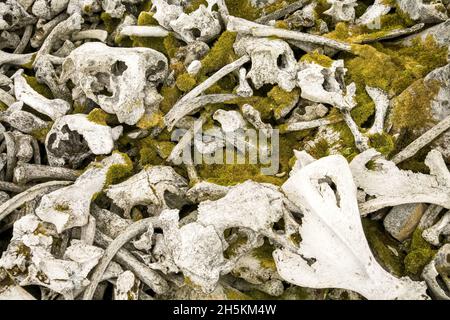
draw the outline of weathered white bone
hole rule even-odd
[[[17,34],[9,32],[5,30],[1,32],[0,33],[0,49],[4,49],[5,48],[10,49],[14,49],[18,46],[20,42],[20,38]]]
[[[446,12],[445,7],[442,3],[438,2],[434,3],[426,3],[422,0],[396,0],[397,5],[401,11],[406,13],[412,20],[428,23],[435,23],[444,21],[449,18]]]
[[[224,248],[220,236],[212,225],[204,225],[194,222],[178,228],[178,210],[166,210],[161,213],[160,217],[164,234],[164,241],[172,254],[174,262],[182,271],[184,275],[190,279],[194,284],[199,285],[205,293],[212,292],[215,288],[221,274],[227,274],[231,269],[232,263],[224,258],[223,253]]]
[[[444,214],[442,218],[433,226],[423,231],[422,235],[425,240],[430,243],[436,246],[440,246],[441,242],[440,236],[449,236],[450,234],[450,211],[448,211],[448,212]]]
[[[292,91],[295,86],[295,81],[298,68],[297,63],[292,50],[285,41],[277,39],[273,40],[265,38],[257,38],[245,36],[236,41],[234,45],[234,49],[237,54],[241,56],[245,55],[249,55],[251,59],[252,65],[251,69],[246,76],[252,80],[253,85],[258,89],[267,84],[277,84],[283,89],[287,91]]]
[[[166,166],[149,166],[137,174],[122,183],[110,186],[107,190],[106,193],[118,207],[124,210],[125,216],[129,216],[129,213],[134,206],[139,205],[153,205],[160,210],[170,208],[181,207],[188,186],[187,182],[183,177],[176,173],[172,167]]]
[[[41,119],[35,115],[29,112],[22,110],[23,102],[18,102],[13,104],[5,111],[0,113],[0,117],[1,121],[5,121],[12,127],[22,132],[30,134],[49,127],[50,123],[45,121]]]
[[[0,101],[4,103],[5,105],[10,106],[17,101],[16,100],[12,95],[11,95],[7,92],[0,88]]]
[[[93,39],[98,40],[102,42],[105,42],[108,36],[108,34],[106,30],[96,29],[90,29],[88,30],[83,30],[72,34],[72,39],[73,41],[77,41],[89,39]]]
[[[31,46],[34,48],[39,48],[53,29],[54,28],[61,22],[65,20],[70,16],[65,13],[61,13],[61,14],[49,21],[48,22],[42,19],[39,19],[36,25],[36,29],[30,41]]]
[[[230,187],[223,186],[203,181],[196,184],[191,188],[187,191],[186,196],[190,201],[194,203],[198,203],[203,202],[207,200],[214,201],[219,199],[223,197],[227,194],[230,189]]]
[[[99,0],[69,0],[69,2],[67,8],[67,13],[70,15],[77,12],[77,13],[89,16],[101,11],[101,4]]]
[[[262,121],[260,112],[249,104],[244,104],[242,108],[242,112],[245,119],[253,125],[256,129],[261,130],[267,137],[271,134],[273,129],[271,125]]]
[[[244,97],[249,97],[253,96],[253,90],[249,84],[247,80],[247,72],[245,68],[241,68],[239,71],[239,85],[236,90],[236,92],[239,96]]]
[[[143,94],[164,81],[167,74],[167,59],[163,54],[148,48],[113,48],[98,42],[92,42],[84,44],[73,51],[64,61],[61,81],[66,82],[69,78],[90,99],[99,104],[102,109],[109,113],[116,114],[120,122],[132,125],[136,124],[148,108],[157,108],[160,102],[159,95],[154,91],[155,98],[150,99]],[[102,89],[109,90],[111,96],[101,94]],[[155,102],[151,105],[146,104],[151,100]]]
[[[157,26],[125,26],[120,30],[120,34],[126,36],[148,37],[165,37],[169,35],[169,31],[161,27]]]
[[[0,51],[0,66],[7,64],[14,65],[22,65],[30,63],[33,59],[35,55],[35,53],[20,54],[10,53],[4,51]]]
[[[69,2],[69,0],[35,0],[32,7],[32,12],[36,17],[47,20],[50,20],[60,13],[66,9]]]
[[[387,111],[388,111],[390,101],[389,100],[387,93],[380,89],[366,86],[366,91],[370,97],[371,97],[375,104],[375,118],[373,126],[369,129],[368,133],[372,135],[375,134],[382,134],[384,129],[384,123]]]
[[[55,225],[58,233],[70,228],[84,226],[88,221],[90,205],[94,195],[103,190],[109,168],[113,165],[127,165],[126,160],[122,154],[116,153],[91,167],[77,179],[73,185],[58,190],[44,196],[41,201],[40,205],[36,209],[36,215],[42,219]]]
[[[370,299],[427,299],[425,283],[415,282],[408,278],[396,278],[383,269],[376,261],[370,249],[364,234],[360,218],[356,196],[356,188],[347,162],[343,156],[330,156],[314,162],[294,173],[282,187],[285,194],[292,202],[303,209],[302,224],[299,229],[301,238],[300,248],[296,253],[284,249],[275,251],[274,256],[278,272],[284,280],[303,287],[316,288],[340,288],[355,291]],[[334,191],[330,184],[336,187]]]
[[[342,21],[347,22],[353,22],[355,19],[355,7],[358,5],[356,0],[327,0],[327,4],[331,4],[331,8],[323,13],[332,17],[334,22],[338,22]]]
[[[373,198],[360,205],[361,214],[365,215],[385,207],[393,206],[410,203],[426,203],[435,204],[450,209],[450,195],[448,191],[450,184],[450,174],[440,153],[434,150],[429,153],[424,163],[430,168],[430,175],[401,170],[396,167],[394,163],[381,158],[376,158],[381,155],[372,148],[356,156],[350,164],[350,167],[357,186]],[[379,168],[378,170],[370,170],[366,167],[367,163],[373,159]],[[388,184],[384,183],[389,180]]]
[[[188,73],[188,74],[196,76],[201,69],[202,67],[202,65],[201,61],[197,60],[195,60],[191,62],[186,69]]]
[[[0,3],[0,30],[19,29],[29,24],[34,24],[37,19],[27,12],[27,9],[22,6],[19,1],[13,0],[7,0]]]
[[[417,34],[412,35],[403,39],[399,41],[402,45],[410,46],[413,42],[413,39],[420,38],[424,41],[427,37],[431,37],[441,46],[448,46],[450,43],[450,19],[441,23],[428,28]]]
[[[450,251],[450,244],[445,244],[440,248],[438,252],[434,258],[424,269],[422,273],[422,278],[426,281],[429,288],[433,294],[434,298],[445,300],[450,300],[450,280],[448,272],[450,265],[449,261]],[[442,282],[437,279],[442,278],[447,288],[443,287],[441,284]]]
[[[50,165],[59,166],[63,166],[68,162],[76,161],[74,158],[86,156],[86,152],[81,152],[82,156],[75,151],[69,149],[61,153],[64,144],[71,144],[72,137],[68,132],[73,132],[81,135],[86,142],[89,149],[94,155],[110,154],[114,147],[114,141],[118,139],[121,134],[122,127],[120,126],[113,129],[106,125],[95,123],[89,120],[87,115],[83,114],[73,114],[64,116],[56,120],[51,129],[47,135],[45,144]]]
[[[237,32],[241,34],[250,35],[257,37],[265,37],[276,36],[280,38],[292,40],[324,46],[344,51],[351,52],[351,45],[324,37],[300,32],[277,28],[267,26],[252,22],[244,19],[231,16],[228,16],[227,30]]]
[[[246,122],[240,112],[234,110],[226,111],[222,109],[218,109],[213,115],[213,119],[219,122],[221,126],[221,129],[226,133],[235,131],[246,127]]]
[[[377,0],[371,5],[370,5],[363,15],[356,20],[356,23],[365,25],[371,29],[376,29],[380,27],[377,24],[381,22],[381,17],[389,13],[392,8],[389,4],[387,4],[382,0]]]
[[[132,272],[128,270],[119,275],[116,281],[116,284],[114,288],[114,300],[138,300],[139,294],[140,281],[138,280]]]
[[[188,43],[198,40],[207,42],[215,38],[221,31],[220,21],[218,19],[218,14],[211,9],[218,2],[215,0],[207,0],[207,8],[204,4],[200,5],[198,9],[189,14],[185,14],[181,6],[169,4],[164,0],[156,0],[152,2],[153,6],[156,10],[154,17],[159,23],[160,25],[169,30],[173,30],[181,39]]]
[[[309,121],[297,122],[289,123],[283,126],[283,130],[287,132],[291,132],[305,130],[315,128],[332,124],[338,123],[343,121],[343,119],[336,118],[332,119],[322,118],[323,119],[318,119]]]
[[[35,91],[31,87],[26,80],[22,75],[23,70],[21,69],[13,75],[14,83],[14,90],[16,98],[32,108],[37,111],[50,117],[54,121],[68,113],[71,107],[69,103],[63,100],[59,99],[48,99]]]

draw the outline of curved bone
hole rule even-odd
[[[425,240],[430,243],[438,247],[441,243],[440,237],[442,236],[446,236],[450,235],[450,211],[448,211],[448,212],[444,214],[442,218],[433,226],[423,231],[422,235]]]
[[[44,221],[54,224],[59,234],[67,229],[84,226],[88,221],[90,206],[93,196],[97,193],[103,190],[109,168],[114,165],[126,165],[127,163],[123,155],[115,152],[114,154],[93,166],[86,171],[77,179],[73,185],[61,189],[46,195],[42,198],[40,204],[36,209],[35,214]]]
[[[284,249],[275,251],[274,256],[279,274],[285,280],[299,286],[313,288],[339,288],[355,291],[370,299],[426,299],[426,285],[422,282],[415,282],[405,277],[400,279],[396,278],[386,271],[376,262],[365,237],[360,218],[356,196],[357,190],[353,180],[351,171],[345,158],[341,156],[330,156],[314,162],[294,173],[282,187],[285,194],[292,202],[303,209],[302,224],[299,229],[301,237],[300,249],[295,253]],[[330,185],[335,186],[334,191]]]
[[[63,100],[59,99],[48,99],[35,91],[31,87],[26,80],[22,75],[23,70],[19,70],[13,77],[14,81],[14,90],[16,98],[32,108],[37,111],[50,117],[54,121],[68,113],[71,107],[69,103]]]
[[[422,278],[427,282],[428,286],[433,294],[437,299],[446,300],[450,300],[450,284],[449,271],[450,265],[449,261],[450,251],[450,244],[446,244],[441,247],[435,257],[424,269],[422,273]],[[447,287],[445,291],[444,286],[441,285],[442,281],[439,281],[442,276],[444,282]]]
[[[376,110],[375,113],[375,120],[373,126],[369,129],[368,133],[372,135],[375,134],[382,134],[384,129],[384,123],[387,111],[388,111],[390,101],[389,100],[387,93],[380,89],[366,86],[366,91],[373,101],[374,101]]]
[[[35,58],[35,53],[20,54],[4,52],[5,51],[0,51],[0,66],[7,64],[12,65],[22,65],[27,64],[33,61],[34,56]]]
[[[171,33],[165,29],[161,27],[157,26],[125,26],[120,30],[120,34],[126,36],[148,37],[165,37],[169,35]]]
[[[450,185],[450,174],[440,153],[434,150],[429,153],[424,163],[430,168],[430,175],[401,170],[397,168],[393,162],[382,159],[375,159],[381,155],[373,149],[371,149],[356,156],[350,164],[350,166],[356,185],[366,193],[374,198],[365,202],[360,205],[361,214],[366,215],[385,207],[394,206],[410,203],[429,203],[439,205],[450,210],[450,193],[448,192]],[[377,171],[369,170],[366,166],[370,160],[373,160],[382,167]]]

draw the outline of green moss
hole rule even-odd
[[[105,30],[109,33],[112,33],[117,27],[120,23],[120,19],[114,18],[111,17],[108,13],[104,12],[102,12],[100,16],[100,17],[103,22],[105,26]]]
[[[125,162],[125,164],[114,164],[110,166],[107,172],[105,182],[105,186],[103,187],[106,187],[110,185],[119,183],[129,176],[130,176],[133,170],[133,164],[131,160],[127,154],[115,151],[114,153],[119,153],[123,158]]]
[[[144,116],[140,119],[136,125],[138,128],[143,129],[149,129],[153,128],[158,127],[162,128],[164,125],[163,114],[160,112],[155,112],[150,115],[148,114],[144,114]]]
[[[0,102],[0,111],[6,111],[8,108],[8,106],[4,103],[1,101]]]
[[[395,125],[396,129],[407,129],[422,128],[428,125],[433,124],[431,112],[431,104],[434,98],[439,92],[441,85],[437,80],[426,82],[422,79],[415,82],[406,90],[394,100],[392,115],[392,120]]]
[[[381,133],[383,134],[376,134],[369,137],[370,146],[376,149],[377,151],[386,156],[389,156],[395,148],[395,145],[394,140],[392,136],[386,133]]]
[[[329,156],[330,154],[330,147],[328,141],[324,139],[319,139],[315,144],[313,148],[309,149],[308,150],[308,151],[312,157],[313,156],[316,159],[318,159]]]
[[[312,63],[315,63],[324,67],[327,68],[331,67],[333,62],[333,59],[325,55],[321,54],[316,50],[302,56],[301,61]]]
[[[52,122],[48,127],[40,128],[42,129],[33,130],[31,133],[32,136],[42,143],[46,143],[45,142],[46,137],[52,126]]]
[[[53,99],[54,98],[52,93],[50,89],[44,84],[39,83],[36,77],[23,74],[24,77],[29,85],[37,92],[43,96],[49,99]]]
[[[158,26],[159,24],[157,20],[153,18],[154,14],[153,12],[141,11],[138,17],[137,24],[139,26]]]
[[[224,287],[224,292],[228,300],[253,300],[252,297],[249,296],[244,293],[233,288],[228,286]]]
[[[275,102],[276,106],[273,111],[276,118],[281,118],[283,110],[297,102],[300,96],[300,91],[297,87],[290,92],[285,91],[278,86],[275,86],[268,92],[267,96]]]
[[[108,114],[106,112],[99,108],[95,108],[89,113],[87,119],[92,122],[102,125],[107,125]]]
[[[379,263],[390,272],[398,276],[403,276],[404,272],[403,259],[403,254],[399,248],[398,243],[387,235],[384,231],[384,229],[379,222],[364,218],[362,222],[367,239],[370,247],[374,255]],[[398,253],[398,257],[392,250],[388,248],[390,247],[394,248]]]
[[[199,77],[207,75],[220,69],[226,65],[234,61],[238,58],[234,51],[233,47],[236,37],[236,33],[227,31],[224,31],[207,54],[201,61],[202,67],[199,73]]]
[[[264,243],[262,246],[255,249],[251,252],[253,256],[254,257],[258,259],[262,268],[269,269],[276,271],[276,266],[272,254],[275,249],[275,247],[270,244],[266,239]]]
[[[65,204],[56,204],[54,207],[55,210],[57,211],[64,212],[69,210],[70,209],[69,205]]]
[[[194,77],[187,73],[186,73],[179,75],[176,80],[176,84],[179,89],[184,92],[188,92],[193,89],[196,85],[196,80]]]
[[[208,4],[206,0],[191,0],[188,5],[184,8],[184,12],[187,14],[191,13],[196,10],[201,6],[199,5],[204,5],[206,8],[208,5]]]
[[[139,164],[143,167],[147,165],[158,165],[162,163],[162,160],[158,155],[155,149],[156,148],[148,147],[144,147],[139,150]]]
[[[430,244],[423,239],[422,234],[423,230],[417,228],[414,232],[412,238],[408,255],[404,258],[405,269],[408,275],[413,276],[419,276],[422,272],[424,267],[429,263],[436,253],[436,252]]]
[[[178,100],[181,97],[182,93],[178,88],[177,86],[169,87],[164,85],[161,89],[160,93],[163,97],[163,99],[161,103],[160,104],[160,108],[162,112],[166,113],[170,111],[170,110],[173,106]]]

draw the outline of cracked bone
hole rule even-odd
[[[161,213],[160,217],[164,236],[164,241],[172,255],[174,263],[181,269],[185,277],[202,288],[203,292],[208,293],[212,292],[216,288],[220,275],[228,273],[232,267],[232,263],[224,258],[223,253],[223,245],[220,236],[212,225],[205,226],[197,222],[191,223],[181,227],[177,227],[179,218],[177,210],[166,210]]]
[[[387,93],[380,89],[366,86],[366,91],[373,101],[374,101],[376,110],[375,113],[375,120],[373,126],[369,129],[368,133],[371,135],[376,134],[382,134],[384,129],[384,123],[385,119],[390,103]]]
[[[69,103],[63,100],[59,99],[48,99],[35,91],[27,82],[25,78],[22,76],[23,70],[21,69],[13,75],[14,83],[14,91],[16,98],[35,110],[49,117],[54,121],[68,113],[71,107]]]
[[[241,68],[239,71],[239,84],[236,90],[237,95],[241,97],[249,97],[253,96],[253,90],[249,84],[247,80],[247,72],[245,68]]]
[[[257,90],[266,84],[277,84],[285,91],[292,91],[296,85],[297,63],[292,50],[285,41],[277,39],[273,40],[265,38],[257,38],[245,36],[237,40],[234,45],[234,50],[239,56],[250,55],[252,66],[246,77],[250,79]]]
[[[215,0],[207,0],[207,7],[202,4],[196,10],[189,14],[185,14],[181,6],[166,3],[166,0],[156,0],[152,2],[156,12],[153,17],[162,26],[166,29],[172,30],[185,42],[189,43],[197,40],[207,42],[213,39],[220,34],[221,30],[220,22],[218,18],[218,14],[212,10],[213,6],[218,2]]]
[[[332,7],[323,13],[327,15],[332,17],[334,22],[353,22],[355,19],[355,7],[358,5],[356,0],[327,0],[327,2]]]
[[[35,115],[29,112],[22,110],[23,102],[18,102],[13,104],[5,111],[0,113],[0,120],[8,123],[12,127],[24,133],[30,134],[34,132],[38,132],[49,127],[50,123],[45,121],[41,119]]]
[[[234,110],[226,111],[222,109],[218,109],[213,115],[213,119],[219,122],[221,126],[221,129],[226,133],[234,132],[235,131],[246,127],[246,122],[240,112]]]
[[[106,180],[109,168],[114,165],[126,165],[127,162],[123,155],[118,153],[113,153],[112,155],[91,167],[78,178],[73,185],[60,189],[44,196],[36,210],[36,215],[44,221],[54,224],[59,234],[67,229],[84,226],[88,221],[90,207],[93,196],[97,193],[103,190]]]
[[[217,200],[223,197],[227,194],[231,187],[223,186],[204,181],[201,182],[197,183],[191,188],[187,191],[186,196],[191,202],[196,203],[200,203],[208,200],[213,201]]]
[[[242,112],[245,119],[250,123],[257,129],[263,131],[264,135],[268,136],[272,133],[273,129],[271,125],[262,121],[260,112],[249,104],[244,104],[242,108]]]
[[[114,289],[114,300],[138,300],[140,284],[140,282],[131,271],[127,270],[118,276]]]
[[[436,23],[444,21],[448,19],[448,15],[446,13],[445,7],[441,2],[424,3],[424,0],[396,0],[399,10],[406,13],[412,20],[428,23]]]
[[[93,14],[101,11],[101,4],[99,0],[69,0],[69,2],[67,8],[67,13],[70,15],[74,13],[78,13],[84,15],[91,15]]]
[[[137,205],[152,205],[161,210],[171,208],[181,208],[184,202],[183,199],[188,188],[187,182],[183,177],[176,173],[172,167],[166,166],[149,166],[137,174],[122,183],[110,186],[106,191],[107,196],[112,199],[115,204],[124,211],[125,216],[128,216],[132,208]]]
[[[444,244],[439,250],[432,261],[425,267],[422,273],[422,278],[426,281],[428,286],[430,290],[437,299],[446,300],[450,300],[450,277],[449,273],[450,265],[449,261],[450,251],[450,244]]]
[[[160,97],[154,88],[165,80],[168,71],[167,58],[161,53],[149,48],[113,48],[97,42],[84,44],[71,52],[71,54],[64,60],[61,81],[65,82],[69,79],[90,99],[97,103],[107,113],[116,114],[120,122],[133,125],[139,121],[147,109],[158,108]],[[111,96],[100,94],[105,89],[110,92]],[[151,93],[152,94],[144,99],[144,93]],[[153,100],[151,105],[146,104]]]
[[[62,166],[70,164],[76,167],[82,160],[91,154],[99,155],[108,154],[113,150],[114,145],[114,141],[120,137],[122,130],[121,126],[113,128],[105,125],[95,123],[89,120],[87,115],[83,114],[73,114],[64,116],[56,120],[51,129],[47,135],[45,144],[49,162],[53,166]]]
[[[5,30],[1,32],[0,33],[0,49],[4,49],[5,48],[10,49],[14,49],[18,46],[20,42],[20,38],[17,34],[9,32]]]
[[[432,150],[426,157],[425,163],[430,169],[430,174],[414,173],[410,171],[399,170],[393,162],[380,158],[380,153],[373,149],[369,149],[355,157],[350,164],[350,166],[356,185],[372,198],[372,199],[360,204],[361,214],[365,216],[370,213],[386,207],[412,203],[426,203],[435,204],[450,209],[450,196],[448,189],[450,186],[450,174],[445,164],[441,154],[436,150]],[[378,170],[371,170],[366,167],[367,163],[373,159],[378,166]],[[388,184],[384,183],[389,180]]]
[[[413,44],[413,40],[418,38],[422,39],[423,42],[427,37],[431,37],[435,40],[438,45],[443,46],[450,46],[450,19],[446,20],[446,21],[428,28],[417,34],[412,35],[405,38],[399,41],[400,45],[410,46]]]
[[[33,59],[35,55],[35,53],[20,54],[13,53],[9,53],[4,51],[0,51],[0,66],[7,64],[10,65],[22,65],[30,63]]]
[[[20,163],[14,169],[14,181],[20,184],[25,184],[31,181],[40,180],[56,180],[73,181],[77,179],[82,171],[58,167],[54,167],[43,165],[34,164]]]
[[[65,20],[70,16],[65,13],[62,13],[56,17],[48,22],[44,20],[40,19],[37,23],[36,25],[36,29],[30,41],[31,46],[34,48],[39,48],[50,33],[59,23]]]
[[[2,30],[19,29],[27,25],[35,23],[36,18],[31,15],[27,11],[18,1],[14,0],[7,0],[0,3],[0,31]]]
[[[376,0],[373,4],[369,6],[362,16],[361,16],[356,20],[356,24],[361,24],[365,25],[370,29],[377,29],[379,28],[377,24],[380,21],[381,17],[387,14],[391,11],[392,7],[388,4],[387,4],[382,0]]]
[[[47,20],[51,20],[57,15],[66,10],[69,0],[35,0],[32,6],[31,13],[32,11],[33,15],[41,19]]]
[[[300,249],[296,252],[283,249],[274,250],[274,256],[278,272],[284,280],[299,286],[311,288],[335,288],[346,289],[358,292],[368,299],[426,299],[426,285],[422,282],[416,282],[406,277],[399,279],[387,272],[376,262],[365,237],[360,218],[356,196],[357,192],[348,163],[343,156],[330,156],[311,163],[293,174],[282,187],[283,192],[293,203],[301,208],[304,215],[299,230],[301,237]],[[331,186],[335,187],[334,191]]]
[[[450,236],[450,211],[447,211],[437,223],[433,226],[423,231],[422,236],[426,241],[435,246],[437,246],[441,245],[441,236],[446,237]]]

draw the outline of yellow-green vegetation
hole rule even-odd
[[[409,129],[422,128],[433,124],[431,116],[431,104],[433,100],[439,92],[441,85],[438,80],[425,81],[421,79],[415,82],[395,99],[393,103],[392,120],[396,129]]]
[[[131,160],[127,154],[116,151],[112,152],[120,154],[125,162],[125,164],[114,164],[110,166],[107,172],[104,187],[110,186],[110,185],[119,183],[132,174],[133,168],[133,164]]]
[[[106,112],[99,108],[95,108],[89,113],[87,119],[90,121],[100,125],[107,125],[108,114]]]
[[[378,262],[386,269],[390,272],[400,277],[404,275],[403,259],[404,255],[400,249],[398,243],[388,235],[387,235],[382,226],[379,222],[364,218],[362,222],[367,240],[372,251]],[[396,255],[391,248],[395,250],[399,255]]]
[[[252,250],[251,254],[257,259],[258,259],[262,268],[269,269],[276,271],[276,265],[274,260],[272,254],[275,249],[276,248],[272,245],[266,240],[262,246]]]
[[[429,263],[436,253],[432,245],[431,245],[423,239],[422,234],[423,230],[417,228],[414,232],[411,241],[409,252],[404,259],[405,269],[408,275],[413,276],[420,276],[424,267]]]
[[[315,63],[322,66],[326,68],[330,68],[333,64],[333,60],[329,57],[320,53],[316,50],[309,53],[304,54],[300,60],[304,62]]]
[[[234,51],[233,46],[236,39],[237,34],[233,32],[225,31],[220,36],[214,44],[211,49],[207,54],[201,61],[202,67],[198,75],[200,77],[205,76],[220,69],[226,65],[236,60],[237,56]]]
[[[1,101],[0,102],[0,111],[4,111],[8,109],[8,106],[4,103]]]
[[[251,297],[246,294],[231,287],[227,286],[225,287],[224,288],[224,292],[228,300],[253,300],[252,297]]]
[[[365,123],[374,112],[374,105],[372,101],[365,90],[366,85],[384,90],[391,97],[401,94],[404,90],[414,82],[422,78],[433,70],[446,64],[447,54],[447,49],[437,45],[432,37],[430,37],[423,41],[416,39],[411,47],[391,46],[384,46],[378,43],[372,46],[368,45],[354,45],[352,49],[355,55],[344,55],[345,65],[348,70],[346,77],[346,83],[355,82],[357,87],[356,101],[358,105],[351,113],[356,123],[360,126]]]
[[[45,140],[48,133],[51,129],[53,123],[50,123],[48,127],[46,127],[39,129],[33,130],[31,133],[32,136],[42,143],[45,143]]]
[[[231,15],[253,21],[257,19],[266,14],[268,14],[280,9],[287,5],[296,1],[297,0],[277,0],[273,3],[261,8],[253,6],[250,0],[224,0]]]
[[[120,19],[115,18],[111,17],[108,13],[104,12],[102,12],[100,16],[100,18],[103,22],[105,26],[105,28],[108,33],[112,33],[117,27],[120,23]]]
[[[196,79],[191,75],[187,73],[182,73],[184,74],[179,75],[176,80],[176,84],[178,88],[179,89],[183,92],[188,92],[193,89],[196,85]]]
[[[276,119],[282,117],[282,111],[286,109],[287,107],[291,106],[297,102],[300,96],[300,89],[296,88],[289,92],[282,89],[278,86],[274,86],[266,95],[274,101],[276,106],[273,110]]]
[[[149,129],[157,127],[161,127],[162,128],[164,124],[163,118],[163,114],[160,112],[155,112],[151,114],[144,114],[142,118],[140,119],[136,125],[138,128],[143,129]]]
[[[39,82],[38,81],[35,76],[29,76],[25,74],[23,74],[24,77],[29,85],[37,92],[43,96],[49,99],[53,99],[54,98],[52,93],[48,86]]]
[[[309,154],[315,158],[315,159],[319,159],[330,155],[330,146],[327,140],[322,138],[323,139],[320,139],[315,143],[314,148],[308,149]]]
[[[54,209],[57,211],[64,212],[69,210],[70,208],[68,204],[63,204],[59,203],[54,206]]]
[[[395,145],[394,138],[390,135],[386,133],[381,133],[383,134],[375,134],[369,137],[369,142],[370,146],[374,148],[379,152],[385,156],[390,156],[391,152],[395,150]]]
[[[181,97],[182,93],[178,88],[177,86],[170,87],[168,86],[163,86],[161,89],[160,94],[162,95],[163,99],[160,104],[160,110],[164,113],[168,113],[173,106],[178,100]]]

